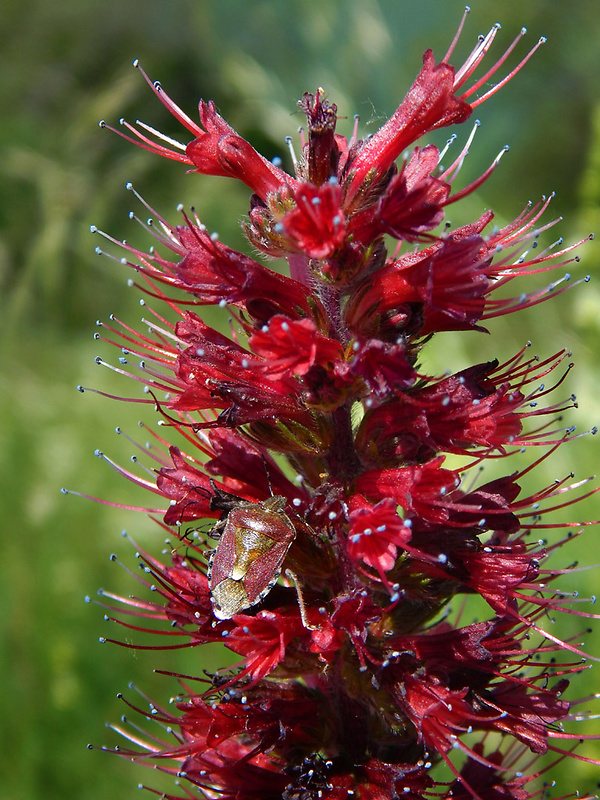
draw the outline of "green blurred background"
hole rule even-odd
[[[353,114],[360,113],[362,134],[375,130],[395,109],[418,70],[426,46],[441,59],[456,28],[464,3],[451,0],[205,0],[3,0],[1,11],[0,233],[1,327],[0,440],[2,520],[0,599],[2,611],[1,665],[0,796],[4,800],[129,798],[138,781],[155,782],[149,771],[85,748],[87,742],[115,744],[118,739],[102,726],[125,712],[115,695],[131,681],[163,702],[176,690],[172,680],[151,674],[155,667],[198,673],[212,662],[198,650],[171,653],[131,651],[97,643],[98,636],[119,634],[102,620],[103,609],[83,602],[101,586],[127,594],[135,591],[134,579],[108,559],[113,551],[134,568],[133,552],[119,534],[124,527],[141,543],[159,552],[163,536],[142,516],[59,494],[62,486],[121,502],[145,504],[152,501],[92,456],[96,447],[126,464],[133,447],[112,432],[117,424],[133,435],[145,409],[74,391],[77,383],[125,394],[133,387],[93,362],[96,354],[112,357],[110,348],[92,340],[96,320],[114,312],[133,324],[140,317],[137,294],[126,287],[126,269],[94,254],[90,223],[147,247],[149,242],[126,217],[134,199],[123,187],[130,179],[153,206],[174,222],[176,203],[195,204],[207,226],[234,247],[244,247],[237,225],[246,208],[248,191],[229,181],[187,175],[179,165],[163,161],[96,127],[98,119],[140,118],[175,136],[183,135],[130,64],[136,57],[192,117],[198,97],[213,98],[224,117],[268,157],[287,157],[284,138],[302,124],[294,105],[303,92],[322,86],[339,108],[341,132],[350,133]],[[467,222],[492,205],[501,223],[515,216],[526,201],[556,189],[552,215],[566,215],[559,231],[569,243],[600,227],[600,13],[597,0],[503,0],[502,4],[475,0],[454,61],[466,55],[477,36],[498,19],[504,24],[493,53],[500,54],[523,24],[530,29],[518,52],[522,54],[544,33],[549,41],[515,80],[477,111],[482,123],[457,187],[477,176],[507,141],[512,147],[499,169],[479,193],[450,211],[454,224]],[[556,300],[490,326],[492,337],[468,334],[445,337],[427,356],[430,369],[461,368],[476,360],[512,355],[529,338],[542,356],[564,347],[573,349],[577,366],[556,400],[575,390],[582,405],[574,420],[582,431],[599,422],[600,374],[597,367],[600,291],[597,278]],[[565,448],[534,475],[537,486],[575,468],[579,479],[597,471],[598,440],[587,436]],[[600,769],[573,761],[556,769],[557,797],[577,788],[592,791]],[[564,562],[597,560],[599,530],[593,528],[560,556]],[[598,573],[583,572],[563,583],[590,595],[598,583]],[[598,273],[598,244],[587,246],[575,274]],[[562,518],[600,518],[600,500],[591,499]],[[597,690],[596,667],[580,680],[573,696]],[[558,630],[573,636],[585,626],[571,616]],[[589,650],[600,656],[599,631],[585,639]],[[600,748],[592,742],[584,752],[598,756]]]

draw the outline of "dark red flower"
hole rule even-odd
[[[290,242],[295,248],[309,257],[317,259],[330,257],[344,243],[346,236],[344,215],[341,206],[342,193],[338,183],[334,180],[318,186],[307,184],[301,185],[292,194],[296,206],[284,216],[279,224]]]
[[[235,132],[216,111],[214,103],[201,100],[199,104],[199,113],[201,128],[194,126],[191,130],[197,134],[196,138],[186,146],[186,155],[199,173],[236,178],[245,183],[260,197],[265,198],[268,193],[277,189],[288,180],[288,176],[277,167],[263,157],[246,141]]]
[[[318,332],[314,323],[308,319],[294,321],[281,316],[271,318],[270,323],[251,335],[249,343],[254,352],[263,360],[258,367],[267,375],[272,376],[296,375],[305,376],[316,364],[325,367],[343,359],[344,354],[339,342],[328,338]]]
[[[201,173],[235,178],[244,182],[261,197],[287,183],[294,183],[287,174],[263,157],[245,140],[236,133],[216,111],[214,103],[201,100],[198,106],[200,125],[193,122],[171,99],[164,91],[159,82],[152,83],[136,59],[134,66],[139,69],[149,85],[162,103],[195,137],[190,143],[185,146],[170,140],[178,148],[173,150],[150,140],[137,129],[123,121],[127,128],[140,140],[136,143],[149,150],[165,157],[192,165]],[[141,126],[147,130],[149,126]]]
[[[359,492],[379,500],[391,498],[410,515],[414,514],[432,522],[446,521],[450,516],[446,497],[459,486],[460,480],[456,472],[442,467],[443,457],[439,457],[421,465],[365,471],[358,479],[356,485]]]
[[[397,514],[396,503],[389,497],[372,506],[356,495],[351,502],[348,554],[354,560],[361,560],[382,575],[392,569],[395,564],[398,551],[410,541],[411,531]]]
[[[187,462],[178,448],[171,446],[170,451],[173,467],[161,467],[156,480],[157,487],[160,491],[170,502],[170,506],[165,515],[165,521],[167,525],[177,524],[187,520],[211,516],[209,499],[211,493],[209,480],[205,473]]]
[[[349,204],[364,182],[374,183],[381,177],[403,151],[424,134],[438,128],[465,121],[473,112],[468,103],[455,96],[455,72],[453,67],[444,62],[436,64],[432,50],[427,50],[423,57],[423,67],[406,97],[395,113],[362,148],[350,166],[350,179],[345,202]]]
[[[246,666],[241,674],[247,674],[254,683],[270,673],[285,659],[287,646],[290,641],[304,632],[300,616],[296,611],[289,613],[263,611],[255,617],[237,613],[234,619],[237,627],[230,631],[227,640],[227,647],[237,653],[246,656]]]
[[[350,366],[352,373],[362,378],[368,389],[377,399],[388,396],[396,396],[398,390],[407,388],[415,383],[417,379],[417,374],[412,363],[411,355],[402,343],[393,344],[373,338],[365,341],[355,340],[352,350],[352,360]],[[366,407],[371,406],[371,398],[367,398]]]
[[[351,232],[362,242],[370,242],[384,232],[398,239],[413,242],[429,238],[426,233],[439,225],[444,216],[444,208],[450,194],[450,184],[435,175],[440,156],[438,149],[431,144],[422,149],[416,146],[409,160],[403,163],[399,173],[392,178],[378,204],[378,208],[375,214],[370,208],[356,214],[352,218]]]

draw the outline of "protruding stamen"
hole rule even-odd
[[[186,145],[162,133],[156,129],[149,125],[141,121],[136,119],[136,125],[138,125],[156,137],[177,148],[184,152],[186,151]]]
[[[443,159],[451,146],[457,138],[457,134],[454,133],[447,139],[446,144],[442,150],[439,154],[438,159],[438,166],[440,166]]]
[[[118,503],[110,501],[65,488],[64,487],[60,490],[63,495],[73,495],[105,505],[124,510],[139,511],[148,514],[164,514],[164,508],[155,508],[141,507]]]
[[[443,60],[444,63],[448,63],[462,32],[467,16],[470,12],[470,6],[466,5],[458,28],[456,33]]]
[[[497,92],[517,74],[529,60],[542,44],[546,43],[546,37],[542,36],[536,44],[513,70],[498,83],[487,92],[470,104],[474,108],[486,101],[491,96]],[[471,91],[468,91],[463,97],[471,95]]]
[[[480,38],[480,40],[460,69],[456,73],[454,83],[455,92],[464,83],[477,67],[489,49],[494,39],[501,27],[497,22],[490,30],[486,36]]]
[[[476,119],[468,138],[460,154],[453,163],[440,177],[440,179],[451,183],[459,173],[465,159],[468,154],[476,133],[481,124],[480,120]]]
[[[296,172],[298,165],[298,160],[294,148],[292,138],[291,136],[286,136],[285,141],[288,146],[294,169]]]
[[[470,96],[489,80],[502,65],[527,31],[527,30],[524,26],[520,32],[497,62],[463,95],[463,99]]]
[[[138,59],[134,59],[133,66],[139,70],[154,93],[165,107],[170,111],[172,115],[188,129],[194,136],[198,136],[203,130],[195,123],[189,117],[164,91],[158,81],[152,82],[139,63]]]

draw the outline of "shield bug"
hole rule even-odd
[[[281,496],[272,496],[258,503],[246,501],[217,489],[211,501],[211,508],[223,510],[223,515],[213,531],[221,536],[210,558],[208,575],[214,614],[219,619],[228,619],[261,601],[269,592],[279,577],[284,559],[296,535],[294,525],[285,512],[286,499]]]

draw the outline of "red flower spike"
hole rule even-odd
[[[495,24],[457,69],[450,64],[467,12],[447,53],[440,63],[427,50],[421,71],[394,116],[367,140],[358,139],[358,120],[349,139],[336,132],[337,110],[320,89],[299,101],[308,121],[292,176],[262,157],[218,115],[213,103],[200,101],[200,125],[194,122],[155,84],[149,84],[163,104],[194,138],[185,145],[141,123],[124,127],[142,147],[207,174],[237,178],[252,191],[244,232],[259,254],[287,258],[289,277],[217,241],[193,211],[173,227],[134,192],[155,221],[141,224],[156,240],[148,254],[93,228],[111,248],[122,249],[151,305],[164,303],[165,314],[147,306],[143,333],[112,316],[96,337],[120,349],[117,365],[96,361],[144,386],[144,396],[122,398],[155,406],[161,429],[147,429],[151,444],[136,446],[151,466],[144,478],[98,454],[120,474],[163,498],[155,520],[168,537],[162,560],[137,548],[139,586],[153,599],[101,592],[100,606],[128,634],[124,646],[152,650],[220,643],[237,656],[237,666],[198,678],[166,672],[183,686],[173,710],[151,706],[166,738],[116,727],[132,744],[120,754],[177,776],[183,793],[163,796],[255,800],[532,800],[538,798],[536,756],[550,750],[598,765],[592,756],[578,753],[577,712],[566,682],[588,667],[578,633],[561,640],[546,622],[560,612],[596,621],[584,598],[559,590],[568,569],[549,565],[572,534],[538,541],[538,531],[587,526],[554,521],[554,514],[598,490],[566,475],[537,490],[520,491],[531,472],[572,436],[555,415],[577,405],[573,396],[545,399],[566,380],[571,367],[565,350],[538,359],[525,348],[500,364],[492,339],[480,363],[454,371],[437,378],[423,372],[421,351],[432,336],[448,330],[482,331],[485,320],[542,302],[565,290],[569,276],[516,297],[495,296],[509,281],[577,262],[576,244],[537,245],[558,220],[542,220],[552,197],[530,204],[503,228],[491,230],[492,210],[457,229],[440,231],[446,206],[474,193],[498,166],[501,154],[469,185],[454,187],[479,123],[445,171],[435,145],[417,146],[394,163],[423,134],[464,120],[517,73],[540,43],[490,87],[520,41],[522,31],[491,67],[476,73],[500,30]],[[468,473],[541,444],[545,453],[482,484]],[[228,307],[229,324],[213,328],[195,312],[205,305]],[[469,622],[471,597],[479,599],[480,622]],[[154,643],[129,641],[140,633]]]

